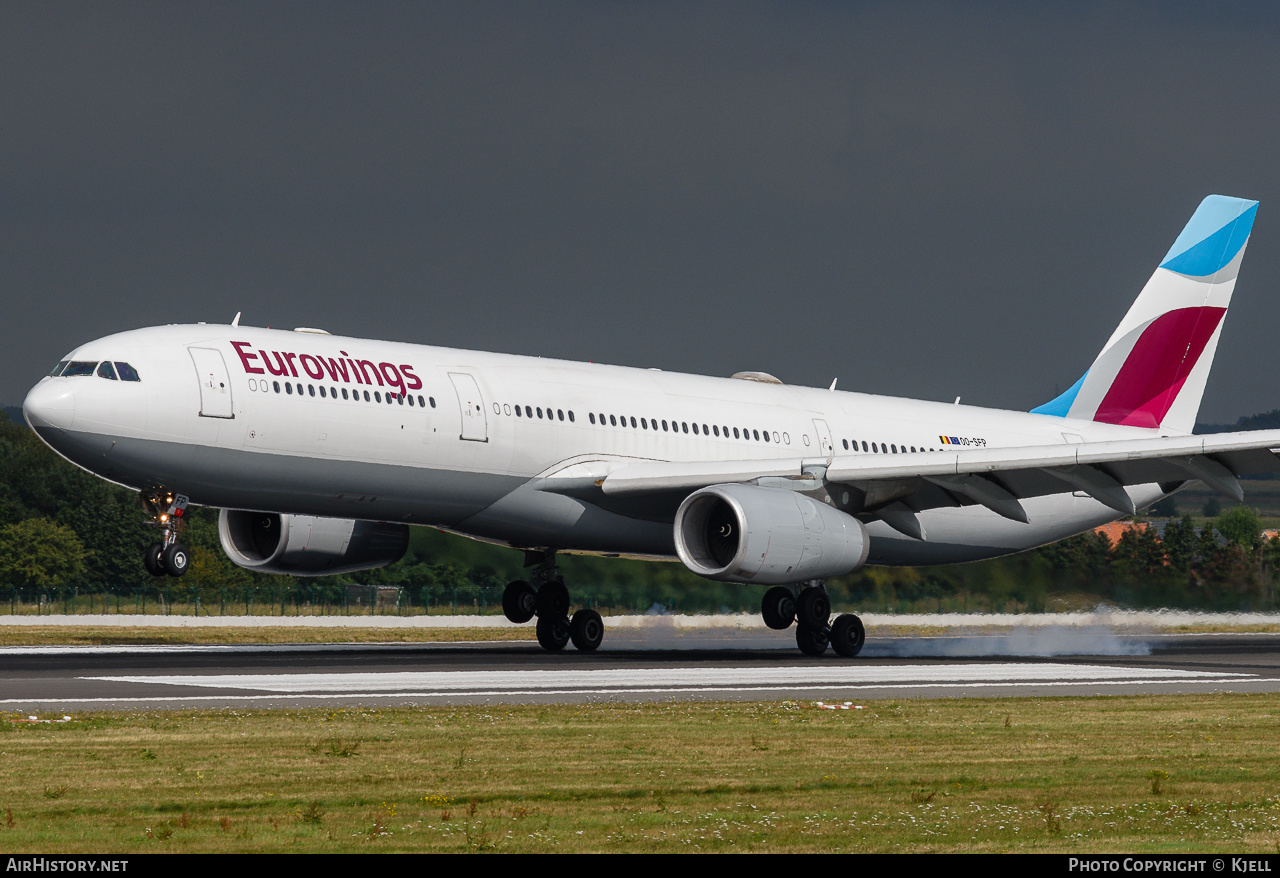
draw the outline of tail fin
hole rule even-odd
[[[1151,428],[1163,427],[1191,433],[1257,207],[1256,201],[1212,195],[1204,199],[1088,371],[1067,392],[1031,411],[1036,413]]]

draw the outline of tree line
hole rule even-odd
[[[136,494],[88,474],[54,454],[27,427],[0,414],[0,601],[42,592],[55,601],[69,591],[131,596],[163,591],[169,600],[200,600],[205,608],[256,601],[344,604],[352,586],[396,586],[415,604],[495,607],[507,581],[529,577],[523,553],[424,528],[415,528],[405,557],[389,567],[333,577],[303,578],[250,572],[231,563],[220,548],[215,510],[193,509],[182,537],[193,561],[182,578],[152,578],[142,566],[143,548],[158,539],[159,531],[148,524]],[[1038,611],[1103,602],[1134,608],[1164,607],[1209,610],[1270,610],[1276,608],[1276,579],[1280,566],[1280,541],[1262,539],[1262,521],[1255,511],[1237,506],[1198,526],[1189,516],[1169,521],[1161,538],[1154,529],[1129,529],[1114,546],[1101,534],[1088,533],[1043,548],[990,561],[922,568],[867,568],[827,582],[834,606],[867,611]],[[576,602],[611,611],[665,610],[675,612],[757,611],[762,588],[706,581],[677,564],[584,556],[561,556],[561,570]]]

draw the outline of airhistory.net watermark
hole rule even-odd
[[[7,857],[6,872],[127,872],[128,859],[108,859],[85,857],[42,857],[38,856],[16,857]]]

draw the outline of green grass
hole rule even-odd
[[[85,714],[60,723],[0,722],[0,843],[7,852],[58,852],[687,851],[779,852],[842,851],[1276,852],[1280,841],[1280,695],[1217,695],[1041,699],[865,701],[861,710],[818,710],[813,702],[628,704],[265,711],[240,710]]]

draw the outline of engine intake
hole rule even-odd
[[[847,574],[864,565],[870,546],[865,527],[859,520],[812,498],[794,491],[743,484],[725,484],[706,487],[686,497],[675,517],[675,543],[680,560],[693,572],[714,580],[749,583],[784,584]]]
[[[307,576],[328,575],[385,566],[396,562],[403,556],[408,546],[409,530],[406,525],[367,521],[222,509],[219,518],[219,534],[223,549],[232,562],[242,567],[260,572]]]

